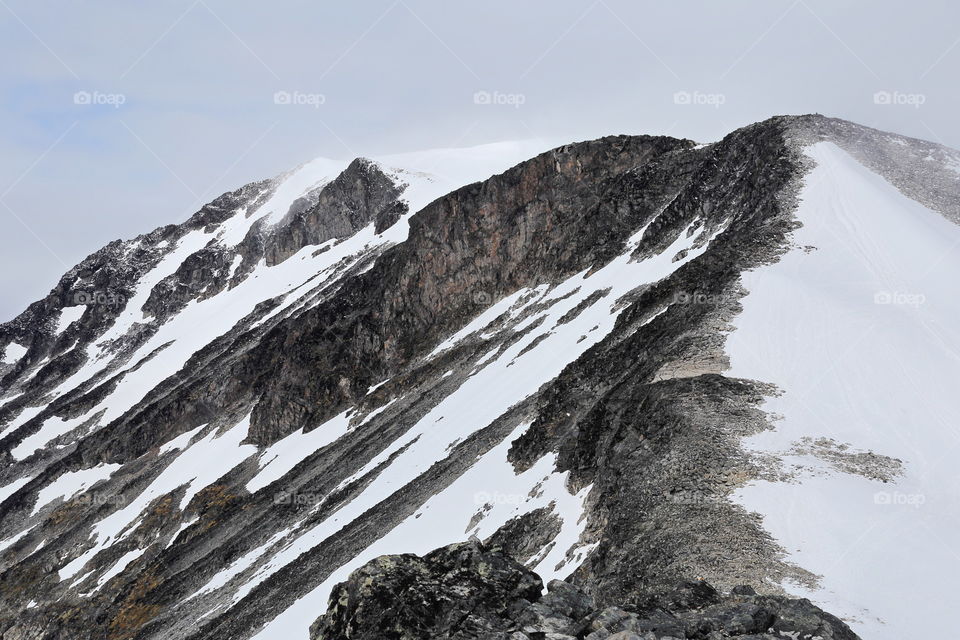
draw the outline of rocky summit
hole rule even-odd
[[[349,638],[763,638],[946,637],[948,583],[920,578],[934,565],[944,577],[960,571],[960,558],[944,549],[960,516],[950,455],[958,368],[960,297],[954,295],[960,241],[960,153],[945,147],[818,115],[772,117],[707,143],[663,136],[611,136],[545,150],[534,143],[508,143],[339,161],[321,158],[218,197],[187,220],[102,248],[65,273],[49,294],[0,327],[0,633],[2,640],[183,640]],[[909,581],[910,598],[888,585]]]

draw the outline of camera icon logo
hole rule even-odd
[[[492,104],[492,96],[490,92],[482,90],[474,93],[473,100],[475,104],[482,105],[487,105]]]

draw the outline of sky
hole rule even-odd
[[[348,3],[289,0],[245,4],[227,0],[172,0],[154,3],[0,0],[0,302],[0,323],[46,294],[68,268],[113,239],[133,237],[162,225],[180,222],[219,194],[285,171],[317,156],[341,158],[535,138],[562,143],[613,134],[667,134],[708,143],[741,126],[778,114],[820,113],[960,148],[960,82],[960,4],[949,1],[752,0],[661,2],[630,0],[491,0],[471,4],[446,0],[376,0]]]

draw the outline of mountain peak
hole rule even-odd
[[[676,620],[721,620],[733,610],[773,616],[785,633],[822,625],[853,635],[835,618],[782,593],[807,596],[867,634],[881,616],[902,635],[916,623],[911,611],[845,578],[829,563],[860,540],[841,524],[847,511],[892,527],[890,503],[941,498],[922,525],[945,530],[958,515],[942,489],[953,485],[946,470],[923,477],[915,462],[948,449],[939,421],[956,413],[945,382],[960,376],[949,350],[960,342],[949,320],[959,313],[947,278],[957,267],[950,243],[959,242],[956,151],[814,114],[770,118],[705,145],[666,136],[612,136],[548,149],[528,141],[339,161],[321,158],[218,197],[185,222],[103,248],[69,271],[49,295],[0,328],[0,570],[7,589],[0,605],[2,632],[25,636],[192,639],[306,637],[333,592],[352,598],[371,568],[427,578],[438,567],[471,585],[481,539],[511,557],[507,574],[561,582],[598,605],[576,620],[616,607],[631,624],[648,624],[654,612],[618,608],[657,601]],[[496,620],[527,620],[543,634],[557,598],[526,599]],[[850,570],[882,580],[889,549],[879,543],[848,559]],[[895,523],[924,541],[924,560],[936,551],[930,534],[906,518]],[[912,392],[925,399],[909,417],[896,407]],[[897,447],[900,426],[910,427],[910,447]]]

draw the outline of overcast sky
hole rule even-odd
[[[818,112],[959,147],[960,7],[956,1],[719,0],[674,2],[623,0],[488,0],[472,3],[443,0],[376,0],[346,3],[293,0],[247,3],[225,0],[170,0],[165,2],[0,0],[2,95],[0,103],[0,321],[11,318],[32,301],[45,295],[65,270],[106,243],[180,221],[216,195],[256,179],[272,176],[317,156],[347,157],[526,138],[572,141],[617,133],[663,133],[710,142],[735,128],[776,114]]]

